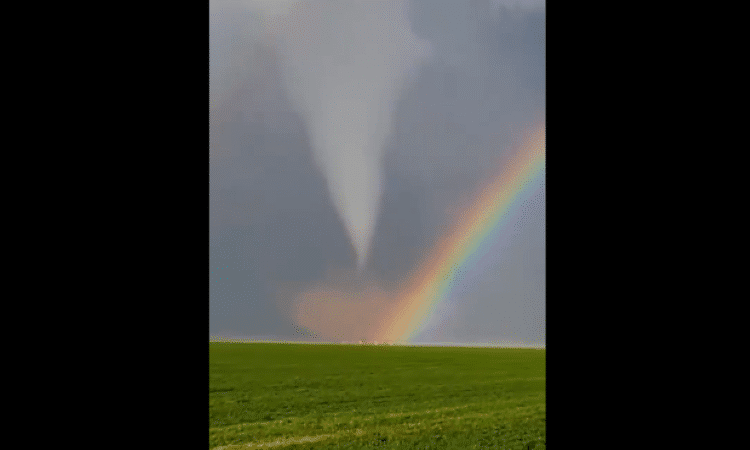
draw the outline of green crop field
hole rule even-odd
[[[274,448],[293,449],[326,448],[503,449],[546,449],[545,350],[496,348],[379,346],[371,345],[331,345],[251,343],[210,343],[209,448],[236,449]]]

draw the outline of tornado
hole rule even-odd
[[[430,43],[414,34],[408,16],[408,2],[401,0],[370,0],[266,1],[252,0],[249,5],[263,12],[264,28],[282,69],[284,85],[293,106],[304,119],[316,164],[326,180],[330,197],[346,229],[357,256],[357,268],[360,273],[366,264],[380,210],[383,187],[383,158],[393,126],[394,115],[399,97],[414,80],[431,53]]]

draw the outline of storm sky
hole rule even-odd
[[[283,340],[330,341],[324,334],[301,323],[289,309],[295,293],[317,283],[372,284],[386,296],[420,262],[447,225],[455,222],[480,186],[493,178],[521,137],[517,130],[545,121],[545,11],[543,2],[426,0],[345,2],[337,1],[210,1],[210,194],[209,326],[211,335]],[[545,343],[545,202],[543,176],[520,202],[524,214],[509,227],[465,283],[437,307],[435,314],[414,341],[428,343]],[[357,340],[355,333],[341,340]]]

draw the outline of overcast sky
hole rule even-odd
[[[514,130],[545,120],[545,2],[425,0],[397,1],[369,0],[361,7],[343,7],[343,2],[275,1],[210,1],[210,334],[286,340],[331,340],[301,324],[287,309],[290,292],[337,277],[374,280],[379,286],[394,286],[428,254],[440,232],[466,209],[472,193],[494,175],[519,138]],[[532,344],[545,342],[545,203],[543,178],[520,200],[524,214],[503,232],[480,268],[445,300],[415,342],[474,343],[512,342]],[[338,111],[347,99],[361,95],[361,102],[352,101],[344,114]],[[367,94],[354,93],[346,87],[367,86]]]

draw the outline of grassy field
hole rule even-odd
[[[545,360],[547,350],[485,348],[239,343],[210,343],[209,430],[209,448],[280,448],[287,449],[330,448],[499,449],[546,449]]]

